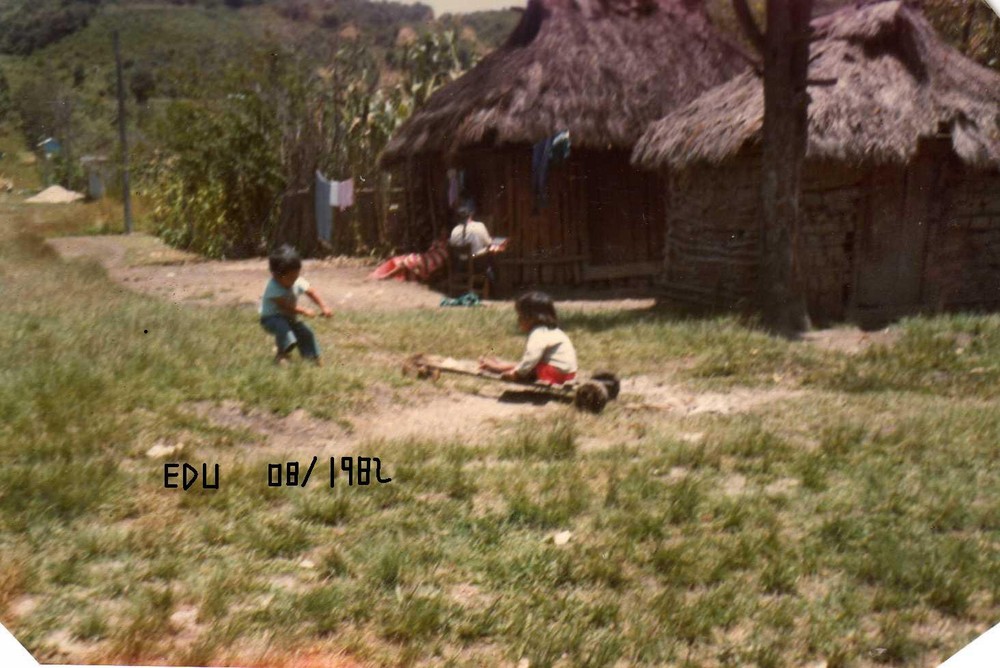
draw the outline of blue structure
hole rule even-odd
[[[55,155],[58,155],[61,151],[61,143],[56,139],[50,136],[35,146],[42,151],[46,159],[50,158]]]

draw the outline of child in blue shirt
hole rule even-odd
[[[285,364],[292,350],[298,345],[302,357],[320,365],[320,351],[313,332],[306,324],[298,320],[299,315],[310,317],[316,316],[316,311],[298,305],[298,297],[305,294],[317,305],[324,317],[330,317],[333,313],[320,296],[301,275],[302,260],[294,249],[286,245],[273,252],[269,257],[269,266],[272,276],[265,287],[260,306],[260,321],[263,328],[275,336],[277,350],[275,364]]]

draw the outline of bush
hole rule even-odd
[[[3,27],[0,37],[0,53],[19,55],[26,55],[86,27],[90,19],[97,10],[98,2],[62,2],[51,0],[47,2],[28,2],[9,8],[0,15],[0,23]]]
[[[281,160],[280,139],[274,110],[267,108],[258,96],[231,96],[219,105],[184,102],[174,103],[167,113],[164,136],[169,153],[155,165],[153,177],[158,187],[153,190],[154,214],[159,233],[168,243],[212,257],[244,257],[261,253],[275,221],[278,199],[285,186]]]

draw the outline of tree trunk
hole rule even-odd
[[[801,176],[807,143],[808,123],[808,99],[807,88],[809,34],[812,0],[768,0],[764,61],[764,86],[765,108],[763,131],[761,260],[759,282],[759,301],[764,326],[776,334],[792,337],[810,327],[799,259],[800,202]]]

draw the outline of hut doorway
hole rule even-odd
[[[583,270],[583,281],[593,281],[627,279],[649,279],[662,271],[663,246],[663,219],[659,204],[664,196],[664,189],[656,174],[638,171],[630,165],[628,154],[619,152],[585,155],[582,160],[582,171],[587,181],[585,214],[587,263]]]
[[[945,161],[926,146],[907,167],[891,166],[878,167],[871,172],[866,213],[863,218],[857,257],[854,302],[855,317],[860,324],[876,326],[907,313],[919,312],[925,301],[924,279],[929,231],[936,221],[941,193],[940,182]]]
[[[502,292],[534,286],[568,286],[591,282],[618,285],[635,281],[645,284],[662,271],[664,186],[658,174],[638,171],[630,165],[628,151],[574,150],[567,161],[551,165],[547,174],[544,202],[534,187],[531,146],[518,144],[501,149],[463,151],[454,164],[464,172],[464,195],[475,204],[477,218],[484,221],[492,234],[510,239],[509,251],[498,259],[498,287]]]

